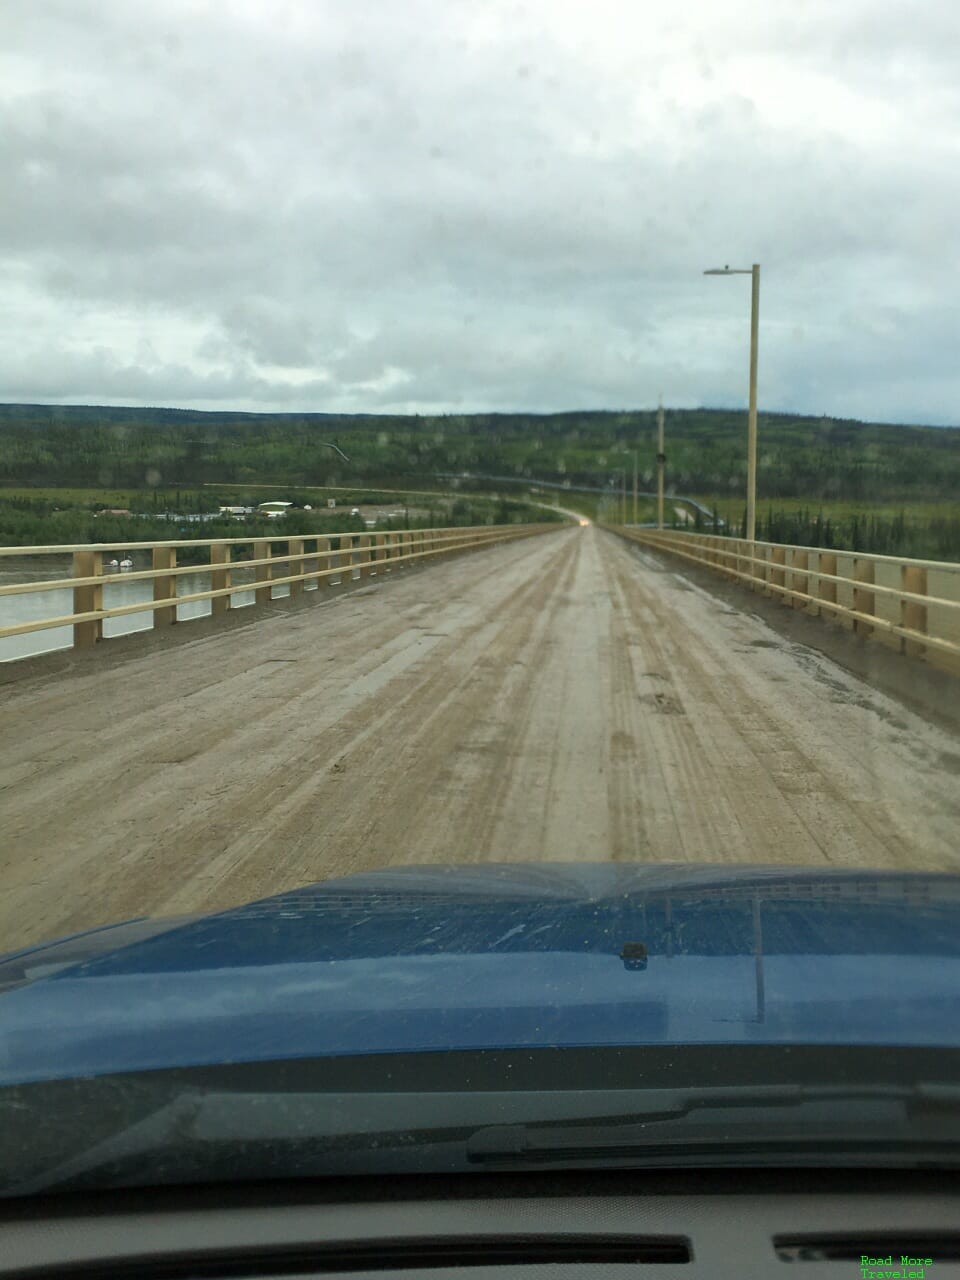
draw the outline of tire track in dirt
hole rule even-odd
[[[955,774],[937,762],[960,759],[956,740],[858,682],[822,656],[782,641],[748,612],[739,613],[606,532],[589,526],[489,549],[417,572],[377,576],[361,591],[142,656],[109,659],[58,676],[7,684],[0,691],[4,709],[0,930],[9,947],[132,916],[219,908],[330,877],[399,863],[504,860],[748,861],[952,870],[960,811]]]
[[[718,775],[724,792],[741,799],[735,814],[745,843],[740,857],[753,860],[827,862],[845,865],[947,869],[956,860],[946,832],[955,826],[958,812],[948,777],[918,767],[918,761],[903,754],[890,727],[877,720],[870,726],[873,770],[863,765],[864,723],[858,709],[845,702],[826,709],[817,684],[793,647],[779,644],[765,625],[743,614],[735,615],[703,592],[687,592],[682,576],[663,572],[637,574],[633,558],[624,545],[614,542],[617,575],[633,610],[635,626],[646,628],[646,641],[694,714],[690,717],[686,749],[687,777],[702,776],[701,795],[687,788],[684,810],[700,832],[714,824],[725,838],[735,838],[735,827],[723,818],[724,806],[706,800]],[[895,721],[926,741],[944,736],[918,717],[897,707]],[[844,689],[857,682],[818,654],[817,670],[833,668],[832,681]],[[918,821],[913,800],[917,793],[928,796],[927,819]]]
[[[5,839],[0,872],[6,920],[36,922],[35,937],[130,915],[200,907],[208,889],[245,857],[259,856],[256,894],[278,891],[277,821],[305,781],[324,777],[357,735],[350,716],[373,733],[407,702],[420,705],[411,718],[423,718],[422,688],[445,644],[453,657],[472,633],[497,648],[496,630],[516,615],[518,599],[551,589],[553,560],[571,555],[570,534],[552,536],[471,555],[466,588],[462,561],[440,564],[411,576],[388,577],[378,586],[299,615],[265,621],[215,642],[208,639],[123,666],[124,674],[142,671],[162,657],[162,678],[144,691],[142,710],[130,684],[112,684],[110,666],[78,680],[71,716],[74,727],[92,694],[126,722],[126,736],[118,735],[96,752],[79,747],[59,761],[40,761],[5,809]],[[51,722],[71,725],[70,703],[62,691],[38,688],[32,725],[34,741],[49,742]],[[31,689],[16,688],[21,711],[30,712]],[[327,859],[310,878],[337,873],[336,863]],[[24,723],[27,755],[35,757],[28,714]],[[362,799],[367,811],[378,805],[375,792]],[[435,627],[449,627],[450,640],[431,634]],[[354,618],[366,622],[359,642]]]
[[[577,543],[568,541],[534,583],[522,583],[472,629],[463,629],[433,650],[428,670],[416,669],[336,723],[332,745],[334,767],[312,775],[301,772],[269,815],[269,826],[258,825],[244,845],[231,851],[229,866],[207,868],[208,887],[201,900],[205,906],[243,900],[275,890],[264,887],[261,847],[268,839],[279,851],[270,875],[289,887],[311,883],[324,876],[409,861],[470,861],[482,857],[485,828],[502,784],[504,758],[509,756],[518,724],[517,708],[529,702],[528,687],[536,677],[535,666],[522,658],[549,624],[549,601],[565,563],[575,559]],[[164,910],[181,910],[181,899],[195,900],[196,886],[188,883],[182,894],[163,902]],[[492,723],[494,734],[478,742]],[[484,656],[495,651],[496,662]]]

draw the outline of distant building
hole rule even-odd
[[[270,518],[277,518],[285,515],[287,510],[293,505],[291,502],[281,501],[275,502],[267,502],[259,504],[257,508],[257,512]]]

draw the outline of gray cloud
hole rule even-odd
[[[763,262],[761,396],[765,407],[891,419],[957,422],[960,382],[956,367],[959,172],[954,162],[960,102],[951,61],[960,19],[950,0],[913,9],[897,3],[695,3],[665,14],[621,0],[484,5],[446,0],[210,4],[129,0],[38,0],[0,17],[0,162],[9,179],[0,212],[0,261],[7,311],[0,319],[0,395],[7,399],[93,400],[277,409],[545,409],[653,404],[741,403],[745,394],[747,282],[702,278],[708,264]]]

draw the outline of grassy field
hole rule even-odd
[[[140,490],[105,488],[0,486],[0,501],[23,501],[49,504],[62,508],[103,506],[112,508],[147,509],[146,504],[152,509],[156,492],[158,501],[163,507],[174,502],[177,490]]]
[[[960,508],[953,502],[935,499],[874,502],[828,499],[814,501],[786,498],[774,498],[756,505],[756,535],[759,541],[806,546],[819,546],[920,559],[960,562]],[[743,527],[745,515],[742,502],[715,503],[717,515],[727,523],[717,531],[735,531]],[[713,527],[710,514],[695,513],[694,528],[709,530]],[[703,505],[714,508],[708,498]]]
[[[350,515],[352,505],[375,511],[379,529],[433,527],[538,522],[562,518],[537,508],[512,495],[507,501],[491,493],[469,495],[461,491],[416,493],[354,487],[336,490],[336,509],[328,507],[326,490],[264,485],[251,489],[226,484],[200,490],[58,487],[0,487],[0,546],[57,546],[95,543],[115,548],[139,542],[185,539],[196,540],[262,536],[269,527],[279,537],[363,531],[367,527],[362,515]],[[261,512],[235,519],[218,511],[219,505],[253,506],[272,499],[290,501],[294,504],[281,521],[272,522]]]
[[[290,531],[300,533],[322,523],[326,527],[348,521],[351,506],[411,507],[410,519],[432,525],[539,518],[527,503],[535,502],[569,508],[597,521],[615,524],[622,520],[620,493],[581,493],[571,489],[497,483],[492,477],[435,478],[388,475],[382,471],[351,485],[291,483],[269,473],[263,481],[197,479],[198,483],[163,486],[0,484],[0,545],[64,542],[160,536],[162,512],[213,514],[220,505],[254,506],[269,500],[288,500],[301,510],[290,521]],[[960,560],[960,503],[944,495],[800,496],[777,495],[769,476],[763,476],[757,508],[758,537],[763,540],[822,545],[936,559]],[[740,527],[746,513],[742,484],[719,495],[702,486],[682,485],[674,478],[669,485],[718,514],[727,529]],[[665,523],[670,527],[711,529],[711,517],[666,494]],[[640,497],[635,517],[641,525],[656,520],[656,501]],[[98,508],[130,510],[135,516],[152,518],[149,532],[144,518],[94,516]],[[625,505],[625,521],[633,523],[634,507],[629,485]],[[642,486],[649,489],[649,477],[642,476]],[[305,527],[293,530],[294,519]]]
[[[395,505],[405,500],[422,507],[429,498],[442,506],[456,499],[489,502],[497,497],[493,492],[454,487],[427,489],[398,489],[389,487],[295,486],[276,484],[240,485],[228,483],[204,485],[201,490],[37,487],[0,487],[0,502],[13,499],[51,504],[62,509],[104,506],[147,512],[156,510],[215,511],[219,505],[253,505],[279,496],[301,505],[326,506],[327,498],[335,498],[338,509],[355,504],[381,503]],[[890,519],[903,515],[908,524],[922,524],[938,518],[956,518],[960,513],[960,503],[944,500],[874,501],[823,498],[813,500],[791,497],[758,498],[757,516],[764,516],[771,511],[791,515],[802,512],[841,522],[868,517]],[[525,499],[568,508],[595,520],[618,524],[621,513],[620,498],[572,491],[532,488],[526,492],[514,488],[501,495],[521,504]],[[739,525],[746,506],[743,497],[717,496],[704,492],[687,495],[711,510],[715,509],[727,524]],[[656,520],[656,502],[640,497],[636,508],[639,523]],[[684,504],[667,493],[665,500],[665,523],[672,524],[674,509]],[[626,502],[626,520],[633,522],[633,498],[628,491]],[[710,524],[704,515],[702,525]]]
[[[222,485],[206,484],[199,489],[177,488],[154,489],[0,486],[0,501],[19,501],[48,504],[64,509],[80,507],[104,507],[126,509],[151,513],[155,510],[216,511],[220,505],[251,505],[282,498],[302,504],[308,502],[315,506],[325,505],[328,497],[335,498],[338,507],[361,502],[397,502],[405,497],[438,496],[459,496],[437,490],[425,491],[356,488],[294,487],[287,485],[239,485],[227,483]]]
[[[960,503],[946,500],[869,501],[865,500],[783,498],[758,499],[757,514],[764,517],[770,512],[792,515],[803,512],[815,518],[818,514],[835,522],[846,522],[855,517],[892,519],[902,515],[908,524],[925,524],[934,519],[956,519],[960,514]],[[608,523],[619,523],[621,518],[620,498],[566,491],[530,490],[533,500],[551,503],[580,512],[592,519]],[[719,517],[728,524],[738,525],[744,520],[745,498],[718,497],[703,492],[682,495],[693,499],[712,511],[715,507]],[[639,497],[637,508],[638,523],[656,520],[656,501]],[[665,524],[672,525],[675,508],[686,508],[682,498],[665,494]],[[633,499],[629,492],[626,501],[626,520],[633,523]],[[701,522],[705,528],[709,524],[709,517],[702,515]],[[519,499],[522,495],[517,492],[511,495]]]
[[[386,487],[330,486],[295,486],[269,483],[243,485],[228,482],[221,484],[206,483],[199,488],[126,488],[27,486],[0,486],[0,502],[21,502],[52,505],[61,509],[106,507],[151,513],[156,510],[216,511],[220,505],[251,505],[276,500],[288,500],[300,505],[308,503],[316,508],[325,507],[329,498],[335,499],[337,508],[363,503],[379,503],[395,505],[407,499],[425,506],[425,500],[450,501],[460,498],[481,501],[493,501],[498,495],[489,491],[474,491],[452,485],[427,489],[403,489]],[[523,491],[504,493],[503,497],[523,503]]]
[[[771,510],[791,515],[803,511],[835,520],[848,520],[854,516],[892,518],[903,515],[908,522],[925,522],[931,519],[957,517],[960,512],[960,502],[945,500],[869,501],[825,498],[821,499],[808,499],[788,497],[765,498],[757,497],[757,514]],[[738,524],[742,522],[746,505],[744,498],[717,497],[709,494],[692,494],[698,501],[712,510],[715,506],[720,517],[729,523]]]

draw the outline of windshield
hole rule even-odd
[[[949,5],[695,3],[662,11],[621,1],[228,4],[35,1],[0,16],[3,323],[0,363],[0,1122],[13,1137],[0,1158],[0,1193],[351,1172],[693,1164],[957,1165],[960,1148],[960,384],[956,373],[955,10]]]

